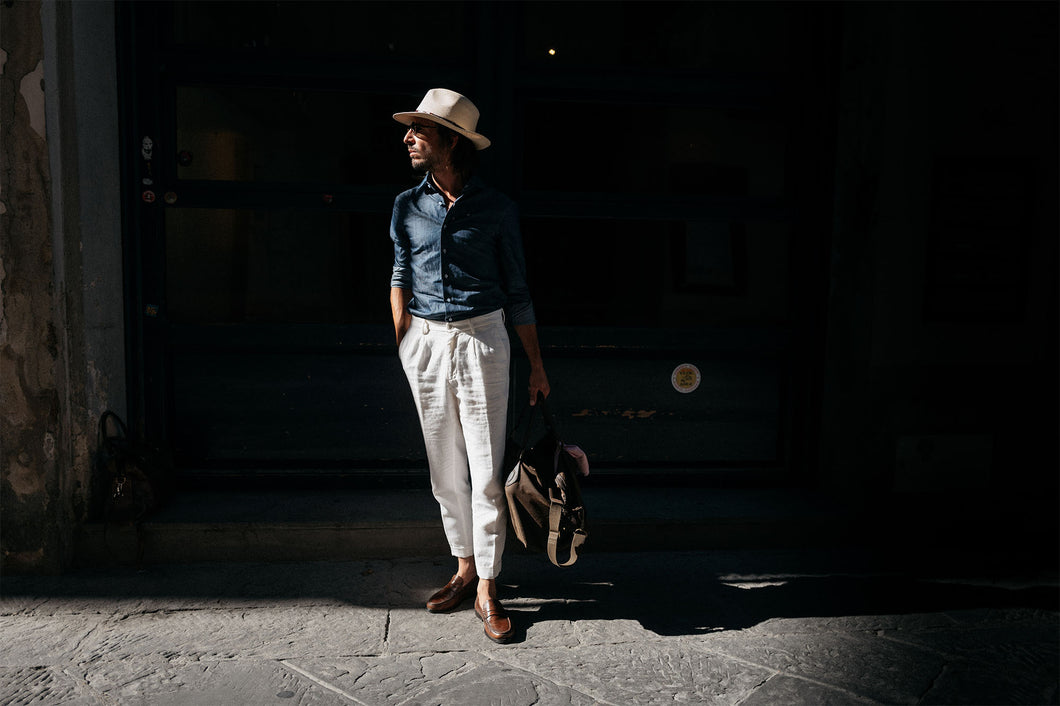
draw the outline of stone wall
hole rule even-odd
[[[0,151],[0,397],[0,567],[5,571],[55,572],[71,565],[72,536],[91,513],[91,484],[97,419],[106,407],[125,412],[124,351],[116,69],[113,4],[27,1],[0,3]]]
[[[0,94],[0,144],[3,166],[0,176],[0,222],[3,234],[0,244],[0,429],[0,504],[0,540],[3,569],[57,569],[60,553],[57,517],[62,514],[59,506],[60,442],[63,411],[61,386],[63,355],[57,323],[50,208],[51,194],[43,80],[44,55],[39,2],[19,2],[0,5],[0,57],[3,61]]]

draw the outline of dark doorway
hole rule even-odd
[[[830,213],[838,7],[818,4],[622,3],[437,3],[199,2],[119,3],[120,58],[123,75],[131,410],[152,435],[170,441],[185,472],[397,475],[426,465],[410,396],[394,350],[387,300],[391,252],[388,230],[392,197],[414,184],[392,113],[414,107],[427,88],[446,85],[476,100],[494,147],[483,153],[483,176],[520,202],[530,279],[558,418],[603,474],[672,473],[737,482],[789,483],[802,479],[813,453]],[[513,369],[514,405],[521,405],[525,368]],[[410,38],[410,20],[447,28]]]

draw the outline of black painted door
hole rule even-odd
[[[665,471],[787,482],[811,458],[826,261],[836,35],[834,8],[803,4],[623,3],[602,14],[597,3],[173,3],[122,3],[119,13],[123,73],[126,211],[133,408],[151,431],[171,441],[184,470],[294,473],[358,471],[384,475],[425,466],[412,403],[394,348],[389,318],[390,204],[397,193],[414,184],[393,112],[413,108],[427,88],[444,85],[469,94],[482,110],[481,130],[495,142],[482,156],[481,174],[520,203],[527,263],[558,418],[566,436],[584,446],[600,472]],[[526,369],[516,357],[513,407],[522,406]]]

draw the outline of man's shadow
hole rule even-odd
[[[551,621],[608,620],[636,620],[646,629],[661,636],[693,635],[748,628],[774,618],[824,617],[913,614],[980,609],[1022,608],[1055,611],[1060,607],[1060,591],[1054,586],[1035,586],[1015,589],[996,586],[940,581],[894,574],[794,576],[748,580],[732,579],[692,567],[657,564],[595,567],[588,560],[580,570],[555,568],[545,558],[538,562],[525,561],[501,578],[507,596],[538,603],[531,609],[522,609],[516,602],[508,606],[522,628]]]

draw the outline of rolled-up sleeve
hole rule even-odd
[[[404,228],[405,216],[408,206],[406,201],[400,195],[395,201],[390,230],[390,236],[393,242],[394,250],[394,258],[391,281],[391,287],[406,289],[411,289],[413,282],[411,263],[410,245],[408,235]]]
[[[513,325],[536,324],[536,317],[526,280],[526,267],[517,209],[513,204],[506,212],[500,224],[499,241],[499,259],[502,271],[503,286],[506,298],[505,310],[509,321]]]

